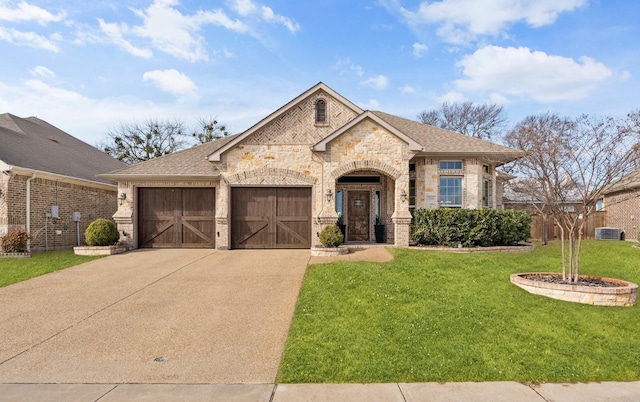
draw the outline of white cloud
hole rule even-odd
[[[514,47],[505,48],[494,46],[487,46],[464,58],[458,62],[457,66],[462,67],[465,78],[454,81],[456,87],[459,91],[488,92],[505,95],[529,97],[541,102],[551,102],[565,100],[574,100],[584,98],[599,83],[611,75],[611,70],[601,63],[587,57],[583,57],[578,61],[565,57],[550,55],[540,51],[533,51],[525,47],[514,48]]]
[[[60,22],[65,18],[66,14],[63,11],[57,14],[53,14],[45,9],[30,4],[25,1],[23,1],[18,4],[17,8],[10,8],[0,4],[0,20],[13,22],[26,21],[35,21],[41,25],[45,25],[50,22]]]
[[[51,70],[46,67],[42,66],[37,66],[29,70],[29,72],[32,76],[36,77],[47,78],[51,78],[55,77],[55,73]]]
[[[360,77],[364,75],[364,71],[361,66],[352,62],[349,58],[344,58],[346,59],[341,59],[336,62],[331,68],[338,71],[342,75],[348,72],[353,72]]]
[[[120,26],[114,23],[107,23],[100,19],[98,19],[101,30],[107,35],[107,37],[110,41],[132,55],[144,58],[151,58],[153,54],[150,49],[136,47],[124,38],[123,31],[127,31],[128,29],[125,24]]]
[[[196,92],[198,89],[194,82],[186,75],[174,69],[170,69],[166,70],[155,70],[143,73],[143,79],[146,83],[148,81],[162,90],[176,96],[184,96]]]
[[[416,93],[416,89],[411,86],[407,85],[405,86],[400,88],[400,91],[403,93],[412,94]]]
[[[59,48],[56,42],[60,37],[58,36],[53,36],[52,39],[47,38],[34,32],[24,32],[13,29],[6,29],[0,26],[0,39],[19,46],[26,46],[55,52],[59,52]]]
[[[299,25],[296,21],[284,16],[275,13],[270,7],[262,5],[251,0],[233,0],[230,5],[234,11],[240,15],[245,17],[252,16],[257,16],[267,22],[280,24],[286,27],[290,32],[294,33],[300,29]]]
[[[111,41],[130,53],[140,57],[151,58],[151,50],[134,46],[126,37],[131,36],[149,40],[153,48],[178,58],[190,61],[208,60],[204,37],[198,33],[204,25],[210,24],[221,26],[234,32],[245,33],[249,31],[249,26],[241,21],[231,19],[220,9],[205,11],[201,10],[192,15],[184,15],[177,9],[173,7],[179,3],[175,0],[157,0],[144,10],[132,10],[135,14],[143,20],[143,24],[130,27],[126,24],[107,23],[100,20],[100,27]]]
[[[367,103],[363,104],[362,104],[359,106],[365,110],[379,110],[380,108],[380,102],[374,99],[370,99]]]
[[[34,79],[25,81],[25,84],[28,88],[41,96],[46,97],[49,101],[53,102],[76,103],[85,103],[88,99],[80,94],[79,93],[56,87],[47,84],[40,80]]]
[[[363,85],[369,86],[374,88],[378,90],[382,90],[386,88],[389,84],[389,78],[383,75],[378,75],[374,77],[372,77],[362,82]]]
[[[424,44],[420,43],[415,43],[412,45],[413,49],[413,56],[416,58],[420,58],[427,52],[428,48],[428,46]]]
[[[437,34],[449,43],[461,44],[473,40],[482,35],[497,35],[504,32],[510,24],[523,22],[533,27],[538,27],[553,24],[560,13],[567,12],[586,5],[588,0],[443,0],[430,2],[424,0],[416,11],[411,11],[401,7],[401,12],[411,25],[433,24],[438,26]]]
[[[441,103],[447,102],[452,103],[458,103],[467,101],[467,98],[462,93],[458,92],[448,92],[437,98],[438,102]]]

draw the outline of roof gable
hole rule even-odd
[[[372,120],[377,124],[385,128],[385,129],[405,142],[409,145],[409,150],[414,151],[420,151],[424,148],[420,144],[391,125],[370,111],[366,111],[358,116],[357,118],[352,120],[345,125],[314,145],[312,149],[321,152],[326,151],[326,145],[330,142],[342,135],[358,124],[366,119]]]
[[[244,132],[240,134],[232,140],[208,156],[208,161],[219,161],[223,153],[232,148],[239,143],[283,116],[311,96],[319,91],[323,91],[356,114],[360,114],[364,111],[344,97],[333,90],[323,83],[320,82],[315,85],[280,108]]]

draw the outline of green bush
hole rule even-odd
[[[9,253],[20,252],[26,252],[27,250],[28,241],[30,237],[24,230],[18,229],[13,229],[4,236],[0,237],[0,243],[1,249],[5,252]]]
[[[319,239],[321,243],[324,247],[331,248],[337,247],[341,245],[344,241],[344,237],[341,232],[337,225],[329,225],[322,230],[319,235]]]
[[[119,239],[119,233],[116,225],[113,221],[106,219],[97,219],[90,224],[85,231],[85,237],[86,243],[90,246],[108,246],[116,244]]]
[[[414,211],[410,235],[413,242],[419,245],[433,245],[455,247],[485,247],[507,245],[514,245],[527,240],[530,236],[530,229],[531,219],[530,215],[523,211],[483,209],[444,209],[418,209]]]

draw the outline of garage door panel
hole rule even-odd
[[[311,219],[311,188],[232,188],[232,248],[310,248]]]
[[[215,247],[215,190],[211,188],[139,188],[138,193],[139,217],[139,247],[148,247],[183,248],[200,247]]]

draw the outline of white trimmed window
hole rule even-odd
[[[445,176],[440,178],[440,186],[439,190],[440,194],[440,207],[445,208],[462,208],[462,196],[463,192],[462,187],[462,177],[455,177]]]

